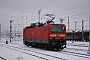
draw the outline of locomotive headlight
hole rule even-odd
[[[64,37],[63,39],[65,39]]]
[[[59,34],[59,37],[65,37],[65,34]]]
[[[56,34],[50,34],[50,37],[56,37]]]
[[[51,37],[50,39],[52,39]]]

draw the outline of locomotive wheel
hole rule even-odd
[[[23,40],[23,44],[24,44],[29,47],[29,43],[24,41]]]
[[[46,45],[47,50],[54,50],[52,45]]]
[[[43,44],[43,48],[46,50],[49,50],[49,48],[47,44]]]
[[[32,42],[31,46],[34,47],[36,47],[36,43]]]
[[[27,46],[29,47],[28,43]]]
[[[43,44],[39,44],[39,48],[43,49],[41,48],[43,48]]]
[[[44,48],[48,50],[48,48],[46,44],[44,44]]]
[[[29,47],[30,46],[28,42],[26,42],[26,45]]]
[[[27,45],[27,42],[23,41],[23,44]]]

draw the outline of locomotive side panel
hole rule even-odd
[[[30,28],[24,29],[24,34],[23,32],[24,40],[24,41],[29,42],[35,42],[42,43],[40,42],[42,39],[42,27],[36,28],[38,27],[34,28]]]
[[[43,30],[41,31],[43,31],[43,35],[41,36],[43,36],[42,43],[44,43],[48,44],[49,36],[49,26],[47,24],[43,26]]]
[[[33,37],[34,35],[34,40],[39,43],[41,43],[43,37],[42,34],[43,34],[42,31],[42,27],[37,27],[33,30],[35,30],[34,33]]]

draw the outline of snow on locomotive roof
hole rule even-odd
[[[45,25],[42,23],[31,23],[31,25],[26,27],[26,28],[30,28],[39,27]]]

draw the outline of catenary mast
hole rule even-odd
[[[89,45],[88,52],[90,55],[90,0],[89,1]]]

